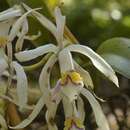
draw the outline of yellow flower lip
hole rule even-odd
[[[68,82],[69,79],[72,83],[77,84],[79,84],[82,80],[83,82],[83,80],[79,73],[73,70],[72,71],[66,72],[61,75],[61,85],[66,85]]]
[[[64,125],[65,125],[64,130],[69,130],[74,126],[78,129],[83,129],[84,130],[84,126],[81,120],[77,117],[70,117],[66,119]]]
[[[5,47],[7,45],[8,41],[8,37],[4,36],[0,36],[0,47]]]

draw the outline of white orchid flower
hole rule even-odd
[[[27,103],[27,86],[28,88],[27,78],[23,68],[18,62],[14,61],[13,62],[12,55],[12,43],[11,43],[16,36],[18,31],[19,30],[21,25],[29,13],[34,10],[38,10],[37,9],[33,9],[28,12],[24,13],[25,14],[21,16],[16,23],[13,24],[11,20],[11,22],[8,20],[0,22],[0,28],[1,26],[0,35],[0,64],[1,66],[0,71],[0,75],[1,77],[6,70],[9,74],[9,78],[11,77],[12,79],[13,75],[12,71],[14,71],[15,75],[16,75],[17,83],[17,87],[18,103],[21,108],[25,107]],[[7,47],[7,55],[5,52],[5,47]],[[9,31],[11,26],[13,26],[12,27],[11,31]],[[5,10],[5,12],[3,14],[7,12]]]
[[[47,112],[46,117],[49,129],[50,130],[57,130],[56,124],[54,122],[54,118],[59,102],[62,101],[64,106],[65,114],[66,118],[66,122],[72,122],[76,123],[76,124],[67,125],[67,123],[65,123],[65,130],[74,129],[84,129],[83,125],[81,125],[84,120],[84,115],[83,102],[81,98],[80,98],[80,94],[84,95],[88,100],[93,109],[98,127],[102,130],[109,130],[109,127],[106,119],[99,104],[93,95],[88,90],[84,88],[84,85],[93,87],[92,79],[91,78],[88,72],[85,70],[73,60],[73,58],[71,52],[75,52],[80,53],[84,55],[90,59],[95,67],[100,71],[114,83],[114,84],[118,86],[118,80],[113,69],[112,69],[110,65],[106,63],[107,62],[91,49],[89,47],[77,44],[78,45],[68,45],[66,48],[63,43],[64,37],[63,37],[65,21],[65,17],[61,15],[59,8],[55,8],[56,26],[52,23],[42,15],[35,11],[31,13],[54,35],[58,43],[58,46],[51,44],[44,45],[35,49],[19,52],[15,54],[16,57],[19,61],[24,62],[32,60],[40,56],[44,55],[48,53],[53,53],[53,55],[48,60],[45,66],[44,66],[40,75],[39,82],[40,88],[42,92],[42,96],[41,98],[36,105],[30,116],[18,125],[14,127],[11,128],[16,129],[20,129],[25,127],[31,123],[36,117],[44,105],[46,105],[48,109]],[[51,88],[49,82],[51,70],[56,61],[58,61],[60,66],[61,76],[61,78],[57,81],[57,85],[52,89]],[[74,100],[79,100],[80,99],[79,105],[77,113],[76,111],[75,113],[76,107],[77,106],[72,104],[76,101]],[[25,5],[27,10],[31,10]],[[78,119],[77,118],[77,114],[79,114],[80,115]],[[76,122],[80,122],[79,126]],[[43,102],[40,101],[43,100]]]
[[[114,71],[108,63],[96,53],[93,50],[86,46],[80,45],[70,45],[66,47],[67,50],[71,52],[75,52],[80,53],[86,56],[92,61],[93,65],[107,77],[116,85],[119,86],[118,84],[118,80],[116,76]],[[64,47],[65,46],[60,44],[63,44],[63,36],[65,21],[65,17],[63,16],[62,15],[59,8],[57,6],[55,10],[56,24],[58,26],[54,27],[51,27],[55,25],[49,21],[49,20],[39,13],[35,11],[32,12],[32,13],[37,19],[37,15],[35,14],[40,14],[39,19],[42,19],[44,25],[48,25],[47,29],[49,29],[56,38],[58,43],[59,43],[57,48],[60,48],[59,51],[62,51],[62,47]],[[16,53],[16,58],[21,61],[26,61],[31,60],[37,57],[47,53],[47,51],[48,53],[51,47],[53,49],[49,52],[53,52],[56,50],[51,46],[55,46],[51,44],[41,47],[39,47],[33,50],[24,51],[19,53]],[[30,10],[30,8],[28,6],[24,5],[26,9]],[[43,53],[41,50],[41,49],[43,49]],[[37,56],[32,56],[32,55],[36,55]],[[53,47],[56,48],[56,47],[57,46]],[[56,29],[51,29],[54,28]],[[43,19],[41,18],[45,18]],[[37,55],[36,53],[37,51]],[[40,49],[40,52],[39,50]]]
[[[5,21],[6,22],[9,24],[8,27],[10,24],[10,28],[12,27],[10,34],[10,36],[8,37],[7,36],[6,41],[7,39],[8,38],[9,41],[10,42],[12,42],[17,35],[18,38],[16,43],[16,47],[15,47],[17,52],[21,50],[22,50],[24,39],[34,40],[38,38],[41,34],[35,35],[33,37],[31,36],[26,36],[28,32],[28,22],[27,17],[30,13],[31,12],[35,10],[38,10],[36,9],[30,10],[27,14],[22,6],[15,5],[15,6],[4,11],[0,13],[0,25],[1,23],[1,22]]]

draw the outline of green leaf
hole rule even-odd
[[[120,38],[113,38],[106,41],[101,44],[97,50],[98,53],[112,66],[115,71],[119,73],[128,78],[130,78],[130,39],[124,38],[118,37]]]

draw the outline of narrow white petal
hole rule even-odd
[[[38,8],[30,10],[21,16],[15,23],[12,27],[12,28],[9,35],[9,41],[11,41],[15,38],[23,23],[27,16],[32,12],[39,9],[40,8]]]
[[[2,115],[0,113],[0,122],[1,130],[8,130],[8,128],[6,122],[6,121]]]
[[[33,35],[28,35],[24,36],[24,40],[25,39],[32,41],[33,41],[39,38],[42,34],[41,30],[40,32],[39,30],[38,33]]]
[[[16,52],[21,51],[23,46],[24,38],[25,36],[28,32],[28,22],[26,18],[23,22],[21,29],[22,27],[19,37],[18,35],[18,40],[17,40],[15,48],[16,48]]]
[[[35,18],[36,17],[39,22],[47,29],[56,37],[56,26],[48,19],[43,15],[36,11],[33,11],[32,14]],[[25,9],[29,11],[30,10],[32,9],[28,6],[24,4],[22,5],[26,8]]]
[[[72,56],[69,50],[65,49],[63,49],[59,54],[58,56],[60,67],[61,74],[62,73],[69,71],[74,70],[74,68]]]
[[[15,9],[11,8],[7,10],[0,13],[0,21],[9,20],[9,19],[17,17],[22,15],[22,10],[20,9]]]
[[[83,88],[82,88],[81,92],[88,100],[91,105],[92,108],[94,113],[97,124],[100,130],[110,130],[109,127],[108,123],[104,114],[99,103],[98,102],[95,98],[87,89]]]
[[[95,67],[100,71],[114,83],[115,83],[115,85],[119,86],[118,84],[118,80],[117,76],[116,76],[114,71],[108,63],[96,53],[91,49],[89,47],[81,45],[71,45],[66,48],[70,50],[70,51],[80,53],[88,57],[88,59],[89,57]]]
[[[43,92],[44,101],[46,105],[47,109],[46,118],[48,125],[48,129],[50,130],[54,129],[52,130],[58,130],[57,126],[56,125],[54,121],[53,123],[55,124],[51,125],[50,119],[54,119],[56,112],[57,108],[57,104],[52,102],[50,99],[51,90],[50,87],[50,75],[53,65],[56,63],[57,59],[56,55],[54,53],[49,59],[45,65],[44,66],[41,72],[39,80],[39,83],[42,94]]]
[[[55,9],[55,14],[57,29],[57,33],[56,37],[57,35],[57,40],[59,44],[62,44],[64,31],[65,23],[65,16],[62,15],[60,10],[57,6]]]
[[[31,60],[38,57],[47,53],[52,52],[56,53],[58,49],[55,45],[51,44],[46,44],[48,45],[44,45],[36,48],[37,49],[28,50],[17,53],[15,53],[15,57],[20,61],[23,62]]]
[[[11,42],[10,41],[7,45],[7,54],[9,62],[12,62],[13,56],[13,47]]]
[[[67,99],[69,98],[64,97],[62,101],[63,103],[64,110],[65,116],[65,118],[72,117],[73,115],[73,108],[72,103]]]
[[[26,106],[27,102],[28,92],[28,84],[26,75],[22,66],[16,62],[12,62],[12,64],[16,72],[17,82],[17,93],[19,105],[21,106],[21,108]]]
[[[47,91],[50,91],[47,89],[50,89],[50,76],[53,65],[56,63],[57,59],[56,55],[54,53],[49,59],[45,65],[44,66],[41,72],[39,79],[39,83],[41,91],[43,94],[47,94]]]
[[[9,30],[12,25],[14,21],[12,20],[8,21],[6,21],[0,22],[0,36],[4,36],[7,37],[9,32]]]
[[[14,11],[14,7],[12,7],[8,9],[1,12],[0,11],[0,15],[2,15],[8,13],[12,11]]]
[[[14,129],[21,129],[27,126],[35,119],[42,109],[44,105],[44,100],[43,96],[42,96],[37,103],[34,109],[30,115],[24,120],[19,124],[17,126],[11,127],[9,128]]]
[[[57,125],[56,127],[55,121],[54,121],[57,109],[57,104],[53,103],[51,103],[51,105],[50,103],[48,107],[47,105],[46,119],[48,126],[48,130],[58,130]],[[49,120],[52,119],[51,121]],[[52,123],[53,123],[53,124],[52,125]]]
[[[77,101],[78,113],[79,115],[78,116],[83,123],[85,119],[85,111],[83,99],[79,96],[78,95]]]
[[[93,89],[94,87],[92,79],[89,73],[90,72],[88,72],[84,69],[77,63],[74,61],[74,65],[77,72],[79,72],[81,76],[83,79],[83,81],[86,87],[89,87]]]
[[[8,65],[5,59],[4,58],[0,58],[0,77],[2,75],[4,71],[8,68]]]

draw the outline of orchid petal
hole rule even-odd
[[[81,76],[83,79],[83,81],[86,87],[91,87],[92,90],[94,87],[92,79],[89,73],[90,72],[88,72],[84,69],[77,63],[74,61],[75,68],[77,72],[79,72]]]
[[[51,70],[54,64],[56,63],[57,59],[56,55],[54,53],[49,59],[43,68],[40,75],[39,82],[40,88],[43,94],[43,95],[45,102],[45,103],[47,107],[46,119],[48,124],[48,129],[50,130],[54,129],[52,130],[58,130],[58,129],[55,123],[53,121],[53,125],[51,125],[50,119],[54,119],[56,112],[57,108],[57,104],[52,102],[50,99],[51,90],[50,92],[49,88],[50,90],[49,86],[50,88],[50,76]]]
[[[47,53],[52,52],[56,53],[56,52],[58,49],[55,45],[51,44],[46,44],[48,45],[44,45],[36,48],[37,49],[28,50],[17,53],[15,53],[16,58],[20,61],[22,62],[31,60],[38,57]]]
[[[56,26],[48,19],[43,15],[36,11],[34,11],[33,10],[32,15],[36,17],[41,24],[47,29],[56,37]],[[31,8],[25,4],[23,3],[24,8],[28,11],[32,9]]]
[[[11,7],[13,8],[10,8],[2,12],[0,12],[0,21],[8,20],[9,19],[17,17],[22,15],[22,11],[21,8]]]
[[[13,56],[13,47],[11,42],[10,41],[7,45],[7,54],[9,62],[12,62]]]
[[[8,130],[8,128],[5,120],[3,116],[0,114],[0,120],[1,130]]]
[[[62,87],[60,83],[60,80],[58,80],[55,86],[51,91],[52,96],[51,94],[51,96],[52,100],[56,102],[58,104],[62,98],[60,94],[62,93],[60,93],[62,88]]]
[[[21,51],[23,46],[24,38],[24,37],[28,32],[28,22],[26,18],[23,22],[22,27],[22,29],[20,35],[19,34],[18,39],[16,43],[16,52]]]
[[[50,85],[50,75],[53,65],[56,63],[57,59],[56,55],[54,53],[49,59],[45,65],[42,70],[39,78],[39,82],[40,88],[43,94],[46,94],[48,89],[49,89]]]
[[[62,100],[64,109],[65,117],[66,118],[74,116],[73,115],[73,107],[71,102],[67,100],[69,99],[65,97],[64,96]]]
[[[4,71],[8,68],[8,65],[4,58],[0,58],[0,77],[2,75]]]
[[[28,15],[32,12],[36,10],[39,10],[41,8],[37,8],[30,10],[22,15],[15,23],[12,27],[12,28],[9,35],[9,41],[13,41],[21,27],[24,21]]]
[[[37,103],[34,109],[30,115],[24,120],[19,124],[18,125],[13,127],[12,126],[9,128],[14,129],[21,129],[27,126],[35,119],[42,109],[44,105],[44,101],[43,103],[44,99],[44,98],[42,95],[41,97]]]
[[[58,59],[59,57],[59,61],[61,73],[67,72],[73,70],[74,70],[74,68],[72,56],[69,50],[65,49],[64,49],[59,53],[58,57],[59,55]]]
[[[73,52],[77,52],[82,54],[88,57],[89,59],[90,57],[90,59],[96,68],[100,71],[107,77],[118,87],[119,87],[118,80],[117,76],[116,76],[114,71],[108,63],[96,53],[91,49],[89,47],[81,45],[71,45],[67,47],[67,49]]]
[[[8,68],[8,64],[6,60],[6,56],[3,49],[1,47],[0,50],[0,77],[4,71]]]
[[[78,113],[79,115],[78,116],[83,123],[85,119],[85,111],[83,99],[79,96],[78,95],[77,101]]]
[[[13,23],[13,21],[9,20],[11,21],[6,21],[0,22],[0,36],[4,36],[7,37],[9,32],[9,30]]]
[[[87,89],[83,88],[81,90],[81,94],[83,94],[88,100],[91,105],[92,108],[94,113],[97,124],[100,130],[110,130],[109,127],[107,120],[104,114],[103,113],[103,112],[100,105],[95,98]]]
[[[48,130],[58,130],[58,129],[55,123],[54,119],[56,114],[57,108],[57,104],[52,102],[51,103],[48,107],[47,105],[46,119],[48,126]],[[51,120],[50,121],[50,119],[51,119]]]
[[[39,38],[41,35],[42,34],[41,31],[38,31],[38,33],[33,35],[28,35],[24,36],[24,39],[28,40],[33,41]]]
[[[19,104],[21,107],[21,108],[25,107],[27,103],[28,91],[28,86],[27,79],[26,75],[22,66],[16,62],[12,62],[12,64],[16,72],[17,80],[17,93]]]
[[[57,6],[55,9],[55,15],[57,27],[57,35],[56,35],[58,43],[61,44],[62,44],[64,31],[65,23],[65,16],[62,15],[60,10]]]

